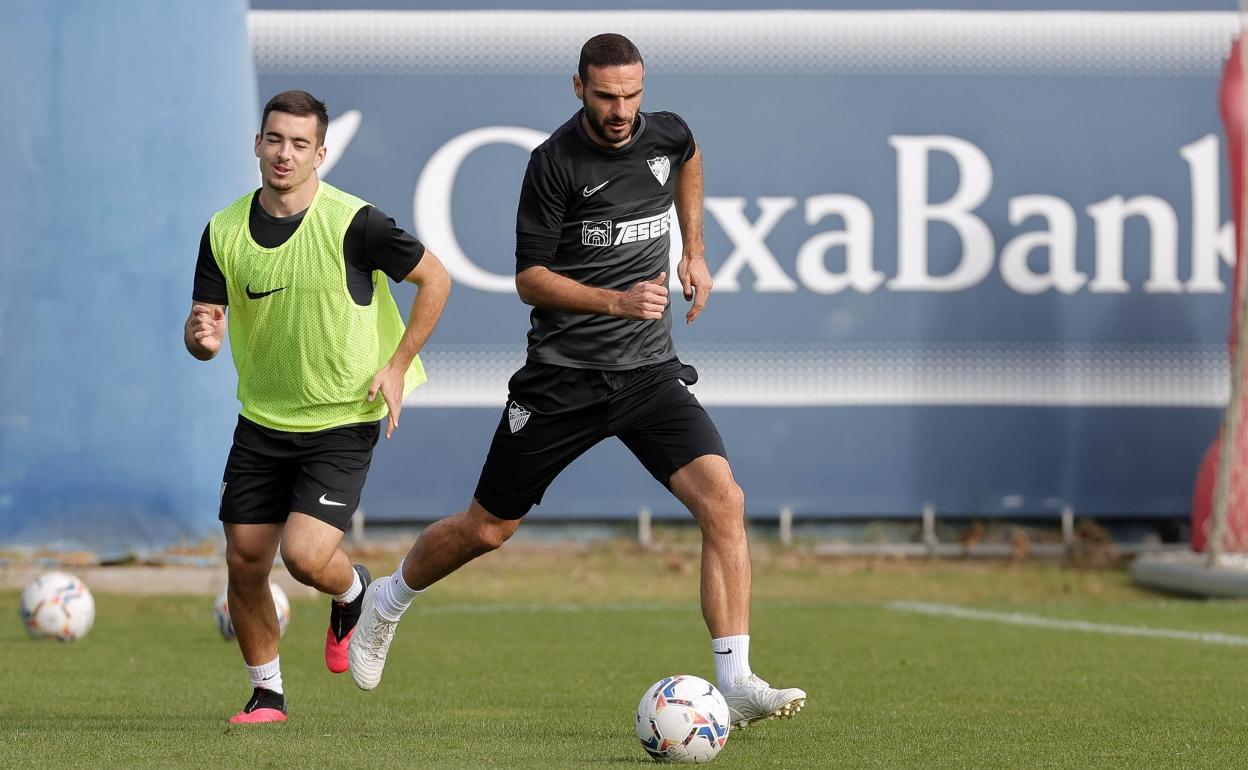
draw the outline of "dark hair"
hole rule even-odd
[[[261,129],[262,133],[269,114],[274,111],[300,116],[315,115],[317,119],[317,140],[318,146],[324,143],[325,136],[328,124],[328,117],[326,105],[306,91],[298,90],[288,90],[273,96],[266,104],[262,116]]]
[[[583,85],[588,81],[588,67],[622,66],[640,63],[644,66],[644,62],[638,49],[629,39],[622,35],[614,33],[603,33],[590,38],[581,49],[578,67],[578,74]]]

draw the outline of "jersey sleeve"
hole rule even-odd
[[[548,154],[539,150],[532,153],[523,181],[517,210],[516,245],[517,273],[534,266],[550,266],[553,262],[561,234],[566,206],[566,187],[559,178],[555,164]]]
[[[212,252],[210,236],[210,224],[204,230],[200,244],[194,279],[192,298],[194,301],[220,305],[228,305],[228,296],[226,280]]]
[[[423,258],[426,248],[420,241],[397,225],[394,219],[375,207],[365,205],[355,216],[349,226],[344,241],[344,255],[348,262],[362,272],[369,273],[375,270],[380,270],[397,283],[403,281]]]
[[[675,113],[667,113],[674,118],[678,125],[683,131],[685,135],[685,142],[684,151],[680,159],[680,163],[683,164],[693,157],[697,146],[691,130],[685,121],[680,116]]]

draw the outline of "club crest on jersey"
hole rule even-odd
[[[524,426],[532,413],[514,401],[509,405],[508,416],[510,429],[513,434],[519,431]]]
[[[606,220],[604,221],[583,221],[582,234],[582,244],[588,246],[607,246],[611,244],[612,238],[612,220]]]
[[[665,185],[669,177],[670,171],[670,161],[669,157],[664,155],[647,160],[647,163],[652,173],[660,185]]]

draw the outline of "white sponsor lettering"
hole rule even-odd
[[[805,222],[812,226],[828,215],[839,215],[845,220],[844,231],[826,231],[807,240],[797,252],[796,271],[801,282],[812,291],[827,294],[839,292],[849,288],[864,294],[872,292],[884,282],[885,274],[874,269],[872,261],[873,229],[873,216],[869,207],[860,198],[844,195],[819,195],[806,199]],[[845,273],[833,273],[826,267],[825,259],[829,252],[840,246],[845,247]]]
[[[1146,292],[1177,292],[1181,290],[1177,275],[1177,218],[1172,208],[1163,200],[1154,196],[1139,196],[1129,199],[1116,195],[1086,208],[1094,221],[1096,248],[1096,271],[1089,288],[1096,293],[1126,293],[1131,288],[1123,276],[1123,239],[1126,217],[1141,216],[1149,223],[1151,234],[1150,262],[1151,274],[1144,286]]]
[[[358,110],[349,110],[333,120],[327,126],[324,143],[326,150],[325,156],[317,172],[319,178],[326,178],[333,168],[341,158],[357,132],[361,122],[362,113]]]
[[[741,292],[743,272],[751,273],[745,286],[758,293],[872,293],[881,287],[898,292],[960,292],[985,283],[996,271],[1002,284],[1021,294],[1123,293],[1138,288],[1147,293],[1220,293],[1227,290],[1220,271],[1234,262],[1233,230],[1220,216],[1219,137],[1211,134],[1178,149],[1188,166],[1191,195],[1190,271],[1184,281],[1180,261],[1178,217],[1171,203],[1155,195],[1113,196],[1082,206],[1091,221],[1092,254],[1078,254],[1078,215],[1072,202],[1053,195],[1021,194],[1006,199],[1010,227],[1037,226],[1006,237],[995,224],[1002,246],[978,210],[993,192],[994,174],[989,157],[971,141],[950,135],[898,135],[887,137],[896,157],[896,273],[889,278],[875,266],[875,215],[866,200],[847,194],[818,194],[810,196],[705,197],[704,207],[731,247],[714,276],[716,292]],[[458,171],[469,154],[490,144],[510,144],[528,152],[547,137],[543,132],[521,127],[495,126],[472,130],[451,139],[434,153],[420,175],[413,204],[418,236],[440,257],[456,282],[488,292],[514,292],[514,276],[484,270],[460,248],[451,220],[451,193]],[[672,235],[671,261],[673,269],[681,254],[678,224],[668,213],[613,224],[606,235],[614,246]],[[767,242],[793,210],[800,210],[808,228],[832,217],[840,226],[810,234],[794,251],[776,254]],[[1125,232],[1129,222],[1140,222],[1148,229],[1147,276],[1135,286],[1128,277],[1136,251],[1126,249]],[[930,200],[929,172],[936,157],[945,168],[952,161],[955,183],[953,192],[942,200]],[[935,251],[929,246],[930,232],[951,228],[959,245]],[[581,232],[585,245],[603,245],[602,227]]]
[[[472,288],[490,292],[510,293],[515,291],[514,274],[500,275],[484,270],[471,261],[461,248],[454,232],[451,213],[452,188],[460,166],[473,151],[492,144],[512,144],[529,153],[548,137],[544,132],[520,127],[497,126],[476,129],[457,136],[438,149],[426,164],[418,180],[414,198],[414,219],[419,237],[438,257],[456,281]]]
[[[617,246],[624,244],[654,239],[666,234],[669,230],[669,212],[665,211],[660,214],[615,224],[616,235],[613,244]]]
[[[1180,155],[1188,162],[1192,205],[1191,228],[1191,276],[1185,287],[1189,293],[1222,293],[1225,288],[1219,276],[1219,264],[1235,265],[1234,232],[1232,222],[1220,223],[1220,150],[1218,138],[1211,134],[1180,149]]]
[[[762,197],[757,200],[761,216],[751,225],[745,214],[746,199],[741,197],[731,198],[718,198],[706,197],[703,204],[727,235],[734,248],[712,281],[716,291],[735,292],[741,290],[737,276],[744,267],[749,266],[755,277],[754,289],[758,292],[795,292],[798,286],[782,269],[773,253],[768,249],[765,240],[782,217],[796,206],[797,199],[789,197]]]
[[[971,212],[985,200],[992,187],[992,169],[986,155],[972,143],[952,136],[896,136],[888,138],[897,153],[898,210],[898,273],[887,285],[893,290],[943,292],[963,290],[979,283],[991,272],[994,246],[993,236],[985,223]],[[941,222],[951,225],[961,238],[962,248],[956,267],[946,275],[934,276],[929,273],[927,239],[929,222]],[[928,202],[928,157],[934,150],[951,156],[959,170],[959,186],[950,198],[940,203]]]
[[[1044,217],[1050,229],[1020,234],[1008,242],[1002,250],[1000,267],[1003,280],[1009,286],[1022,294],[1036,294],[1053,289],[1065,294],[1071,294],[1087,283],[1087,275],[1076,269],[1075,237],[1077,224],[1075,211],[1067,202],[1057,197],[1045,195],[1029,195],[1012,198],[1009,203],[1009,220],[1012,225],[1019,225],[1033,217]],[[1028,262],[1034,251],[1048,249],[1048,272],[1035,273]]]

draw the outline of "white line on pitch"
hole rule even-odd
[[[1248,646],[1248,637],[1212,632],[1199,632],[1168,629],[1095,623],[1083,621],[1061,620],[1032,615],[974,610],[957,606],[919,602],[890,602],[884,606],[893,610],[931,615],[1049,629],[1111,635],[1173,639],[1234,646]]]

